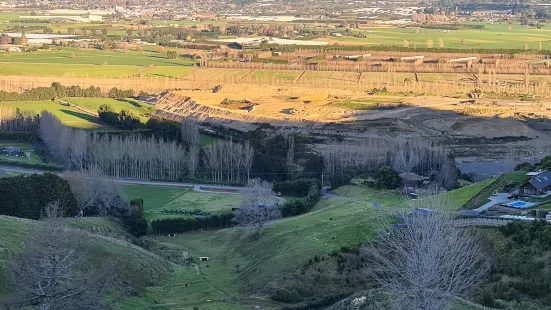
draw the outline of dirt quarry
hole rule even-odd
[[[419,137],[436,139],[453,149],[461,156],[491,156],[498,157],[512,148],[531,149],[551,144],[550,130],[551,102],[493,99],[473,100],[445,97],[423,96],[411,97],[371,95],[365,92],[342,90],[323,90],[295,87],[246,87],[222,87],[219,92],[182,90],[167,92],[158,98],[156,114],[177,120],[190,117],[206,123],[221,125],[243,131],[255,129],[259,123],[267,123],[280,128],[297,131],[326,139],[325,143],[332,143],[327,137],[340,136],[339,140],[354,142],[371,137]]]

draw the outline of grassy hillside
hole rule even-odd
[[[485,187],[480,189],[464,206],[465,209],[474,209],[479,207],[489,202],[488,198],[495,192],[493,191],[503,192],[507,190],[506,186],[507,187],[514,187],[519,185],[527,180],[526,172],[522,171],[512,171],[514,172],[509,172],[502,175],[497,178],[493,179],[486,180],[487,183]]]
[[[0,107],[18,108],[22,110],[32,111],[38,114],[44,110],[50,111],[65,124],[70,127],[86,129],[107,129],[111,127],[104,124],[100,124],[98,117],[96,115],[100,105],[105,104],[111,105],[118,111],[125,109],[137,112],[140,116],[141,121],[145,123],[148,119],[146,115],[152,112],[153,107],[133,99],[125,99],[117,100],[109,98],[64,98],[63,100],[75,105],[70,107],[53,101],[41,101],[23,102],[19,101],[9,102],[0,102]]]
[[[95,234],[90,232],[101,226],[105,228],[109,227],[113,234],[117,231],[122,234],[117,226],[105,219],[85,219],[76,221],[72,227],[86,227],[90,229],[74,231],[85,234],[86,241],[83,245],[83,251],[91,265],[89,270],[99,269],[104,263],[117,267],[118,283],[132,283],[132,286],[138,288],[153,284],[165,278],[170,268],[168,262],[158,256],[118,238],[109,237],[102,234]],[[9,281],[5,267],[6,262],[12,255],[20,250],[26,239],[28,233],[35,231],[42,225],[39,221],[35,221],[4,216],[0,216],[0,227],[2,227],[2,233],[0,237],[0,249],[4,249],[0,253],[0,301],[7,297],[10,291]]]

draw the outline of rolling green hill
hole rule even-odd
[[[67,219],[70,226],[74,227],[76,233],[82,233],[86,240],[83,244],[82,252],[86,254],[89,270],[101,269],[101,265],[117,266],[117,283],[131,283],[134,288],[141,288],[154,284],[166,278],[171,268],[169,263],[162,258],[130,243],[123,239],[110,237],[124,234],[117,225],[106,219]],[[4,300],[11,290],[9,277],[6,269],[6,263],[13,255],[21,250],[28,234],[40,228],[42,222],[5,216],[0,216],[0,227],[2,227],[2,234],[0,238],[0,283],[0,300]],[[75,227],[87,228],[84,231]],[[99,232],[93,234],[91,231]]]

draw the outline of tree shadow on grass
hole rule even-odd
[[[120,102],[124,102],[128,103],[137,108],[141,108],[142,106],[141,104],[136,101],[128,99],[115,99]]]
[[[99,119],[98,121],[97,117],[83,113],[66,109],[61,109],[60,111],[66,114],[77,117],[81,119],[89,121],[94,123],[98,123],[99,125]]]

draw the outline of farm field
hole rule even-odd
[[[301,75],[302,71],[281,71],[259,70],[255,70],[250,76],[253,81],[257,80],[268,81],[271,79],[290,81],[294,81],[295,80]]]
[[[0,54],[0,75],[26,75],[49,76],[82,77],[92,77],[121,78],[135,76],[159,76],[178,77],[183,76],[191,72],[191,66],[197,62],[185,58],[176,59],[167,59],[165,54],[152,51],[130,51],[126,53],[121,51],[104,51],[92,49],[58,48],[54,50],[43,50],[27,53]],[[168,71],[163,72],[166,66]]]
[[[154,107],[143,102],[133,99],[123,99],[101,98],[66,98],[63,100],[71,103],[89,111],[93,113],[97,113],[101,105],[106,104],[110,105],[114,107],[116,111],[124,110],[132,110],[138,113],[142,122],[146,123],[149,117],[145,116],[150,114],[154,111]]]
[[[49,111],[55,115],[65,124],[70,127],[89,129],[98,129],[104,126],[99,123],[97,117],[93,116],[55,102],[49,101],[36,101],[34,102],[0,102],[0,107],[18,108],[24,110],[33,111],[38,114],[45,110]]]
[[[479,49],[479,48],[488,49],[500,48],[509,49],[522,49],[526,42],[530,49],[538,49],[539,45],[538,41],[543,41],[543,49],[551,49],[551,42],[548,40],[551,35],[551,29],[524,26],[519,23],[510,24],[506,23],[496,23],[492,24],[484,23],[485,29],[481,30],[464,28],[459,30],[450,30],[428,29],[421,28],[419,33],[414,33],[414,29],[383,27],[369,27],[361,28],[360,31],[367,35],[367,38],[341,37],[334,37],[323,39],[318,39],[318,41],[327,41],[335,43],[342,42],[345,44],[362,44],[403,46],[403,40],[409,41],[409,46],[426,47],[427,41],[432,40],[435,47],[439,47],[439,39],[442,39],[445,48]],[[507,30],[510,25],[512,30]],[[463,39],[464,45],[460,44]]]
[[[241,201],[240,196],[236,194],[220,193],[211,193],[197,192],[190,188],[158,186],[136,185],[124,185],[124,190],[129,199],[140,198],[144,199],[144,210],[145,216],[148,221],[164,218],[183,217],[187,217],[190,215],[179,214],[178,211],[186,211],[193,212],[197,210],[214,213],[225,212],[229,212],[234,207],[238,207]],[[167,214],[162,211],[176,211],[176,214]]]

